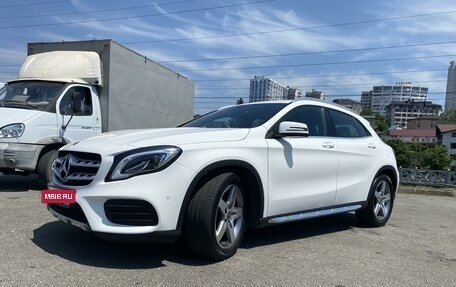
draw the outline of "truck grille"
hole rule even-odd
[[[101,162],[101,156],[97,154],[77,152],[60,151],[57,158],[54,162],[52,167],[53,179],[56,183],[67,186],[84,186],[90,184],[95,177],[99,169]]]

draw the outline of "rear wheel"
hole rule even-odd
[[[39,179],[39,182],[42,187],[47,188],[47,187],[51,181],[52,177],[52,165],[57,156],[57,152],[56,150],[53,150],[46,152],[40,159],[37,166],[37,170]]]
[[[187,210],[185,226],[185,237],[190,248],[196,252],[216,260],[221,260],[229,258],[235,254],[241,242],[245,229],[245,212],[244,195],[241,182],[238,176],[233,173],[225,173],[215,177],[202,186],[195,195],[188,206]]]
[[[368,204],[367,208],[360,210],[356,211],[357,218],[363,223],[372,226],[376,227],[383,226],[387,223],[391,214],[393,208],[394,198],[394,190],[393,185],[390,179],[387,175],[379,175],[374,181],[371,187],[368,199]]]

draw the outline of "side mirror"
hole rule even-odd
[[[287,121],[284,121],[279,124],[279,133],[275,135],[278,137],[295,136],[305,137],[309,136],[309,133],[307,125],[303,123]]]
[[[77,114],[81,113],[82,109],[82,98],[81,93],[76,92],[72,94],[71,105],[73,114]]]

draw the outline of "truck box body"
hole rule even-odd
[[[194,85],[192,81],[173,71],[111,40],[92,40],[90,41],[34,43],[28,43],[28,55],[54,51],[92,51],[99,54],[102,64],[102,84],[97,87],[100,100],[102,119],[102,132],[126,129],[171,127],[189,120],[193,117]]]

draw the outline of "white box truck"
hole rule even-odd
[[[35,43],[28,43],[28,55],[20,70],[18,79],[7,82],[0,90],[0,174],[23,174],[38,173],[40,179],[43,184],[50,181],[50,170],[58,149],[64,145],[108,131],[128,129],[172,127],[189,120],[193,117],[194,85],[192,81],[173,71],[111,40],[94,40],[90,41]]]

